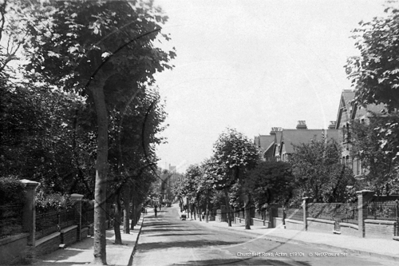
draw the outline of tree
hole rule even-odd
[[[372,21],[366,22],[361,21],[358,28],[353,31],[354,33],[353,37],[356,41],[355,46],[360,52],[360,56],[349,57],[346,66],[347,76],[351,81],[356,93],[356,101],[359,105],[378,104],[382,104],[386,106],[388,112],[385,116],[392,116],[385,125],[381,124],[371,130],[375,130],[376,135],[370,131],[366,134],[379,144],[381,149],[376,148],[375,143],[371,145],[374,152],[364,156],[367,164],[373,169],[372,164],[368,159],[377,150],[384,151],[391,161],[386,163],[391,164],[396,164],[399,158],[398,148],[399,146],[399,127],[397,120],[399,105],[399,64],[398,60],[399,56],[399,51],[397,48],[399,44],[399,10],[397,6],[398,0],[387,1],[388,6],[385,10],[386,15],[383,17],[374,17]],[[381,172],[376,171],[374,179],[376,185],[381,180]],[[378,157],[383,158],[382,153]],[[370,181],[371,173],[368,178]]]
[[[340,162],[341,154],[341,150],[339,145],[334,139],[323,139],[321,140],[313,140],[309,143],[304,143],[298,146],[294,146],[295,151],[291,156],[290,161],[296,182],[296,200],[300,200],[303,195],[307,196],[318,202],[342,202],[346,201],[346,186],[353,185],[354,181],[353,175],[350,169]]]
[[[106,264],[105,217],[105,209],[108,163],[108,154],[109,106],[126,103],[129,99],[135,96],[137,90],[143,90],[146,86],[155,82],[154,74],[167,68],[172,68],[166,63],[175,56],[174,51],[166,52],[152,44],[160,34],[161,26],[167,19],[158,8],[153,7],[151,3],[120,1],[90,2],[60,1],[55,0],[39,5],[32,5],[31,16],[24,20],[25,14],[20,14],[21,20],[25,21],[28,34],[25,45],[26,56],[30,62],[25,66],[32,81],[40,80],[67,91],[74,91],[86,98],[89,104],[95,111],[97,118],[97,147],[95,193],[95,226],[94,249],[95,263]],[[170,40],[168,36],[161,34],[165,39]]]
[[[399,9],[393,7],[397,1],[392,1],[391,6],[385,9],[386,17],[376,17],[370,22],[359,22],[360,27],[354,30],[353,38],[356,40],[355,46],[360,52],[360,56],[354,56],[349,58],[346,66],[347,75],[355,89],[356,95],[356,101],[364,105],[381,103],[386,105],[389,111],[399,108],[399,84],[398,80],[399,70],[399,64],[398,60],[399,54],[397,47],[399,44]]]
[[[367,169],[364,174],[365,180],[367,183],[367,188],[376,191],[377,194],[389,194],[398,192],[398,185],[395,186],[395,180],[397,183],[398,164],[397,157],[398,147],[395,143],[399,135],[399,118],[397,115],[383,116],[374,114],[373,116],[369,117],[368,123],[362,123],[356,120],[352,122],[352,157],[358,158],[362,163],[362,168]],[[387,124],[391,125],[387,128],[386,128]]]
[[[252,169],[257,165],[259,158],[258,150],[248,138],[234,129],[227,129],[227,131],[222,133],[214,145],[214,152],[213,156],[216,163],[216,174],[212,176],[216,178],[214,180],[215,185],[223,187],[225,192],[227,198],[228,190],[235,182],[244,182],[248,171]],[[251,197],[249,191],[244,191],[246,229],[250,229],[250,213]],[[228,214],[229,226],[231,226],[231,213],[229,203],[227,202]]]
[[[246,184],[249,191],[252,191],[252,195],[256,206],[258,210],[265,209],[267,205],[276,203],[285,205],[292,196],[295,183],[294,177],[292,173],[291,165],[286,162],[269,161],[267,162],[261,162],[252,170],[249,173]]]

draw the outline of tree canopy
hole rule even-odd
[[[399,108],[399,64],[398,60],[399,54],[397,47],[399,44],[399,9],[393,5],[398,1],[393,1],[385,11],[386,17],[376,17],[371,21],[367,22],[361,21],[358,28],[353,31],[353,37],[356,41],[355,46],[359,51],[361,55],[348,58],[346,69],[349,78],[354,86],[356,94],[356,100],[361,104],[385,104],[390,111]]]

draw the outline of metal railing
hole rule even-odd
[[[36,214],[36,237],[37,239],[59,231],[62,229],[75,224],[76,222],[76,213],[74,209],[68,210],[55,210]]]

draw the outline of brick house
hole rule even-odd
[[[362,163],[355,155],[351,154],[351,123],[356,120],[364,123],[368,123],[370,115],[373,113],[379,114],[384,109],[384,105],[377,105],[373,104],[365,106],[359,106],[355,103],[353,101],[355,97],[355,92],[351,90],[343,90],[341,94],[339,106],[337,114],[337,118],[336,129],[340,132],[339,137],[342,149],[342,163],[346,164],[348,167],[352,168],[354,176],[359,179],[363,177],[367,170],[362,167]]]
[[[339,142],[338,137],[338,131],[335,127],[335,123],[331,124],[328,129],[308,129],[305,120],[299,120],[296,129],[284,129],[276,127],[273,127],[269,135],[261,135],[254,138],[254,144],[260,149],[261,153],[261,158],[266,161],[271,160],[284,161],[288,161],[290,156],[294,151],[294,146],[300,145],[304,143],[309,143],[313,139],[320,140],[324,137],[331,138]]]

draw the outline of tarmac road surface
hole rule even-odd
[[[305,266],[312,265],[316,266],[323,265],[373,266],[382,265],[391,266],[398,265],[396,261],[346,253],[303,245],[276,242],[251,235],[247,235],[229,230],[226,223],[226,230],[218,227],[207,226],[202,222],[188,220],[180,221],[177,207],[162,208],[156,219],[153,215],[146,216],[133,259],[133,266],[170,265],[262,265],[285,266],[292,265]]]

